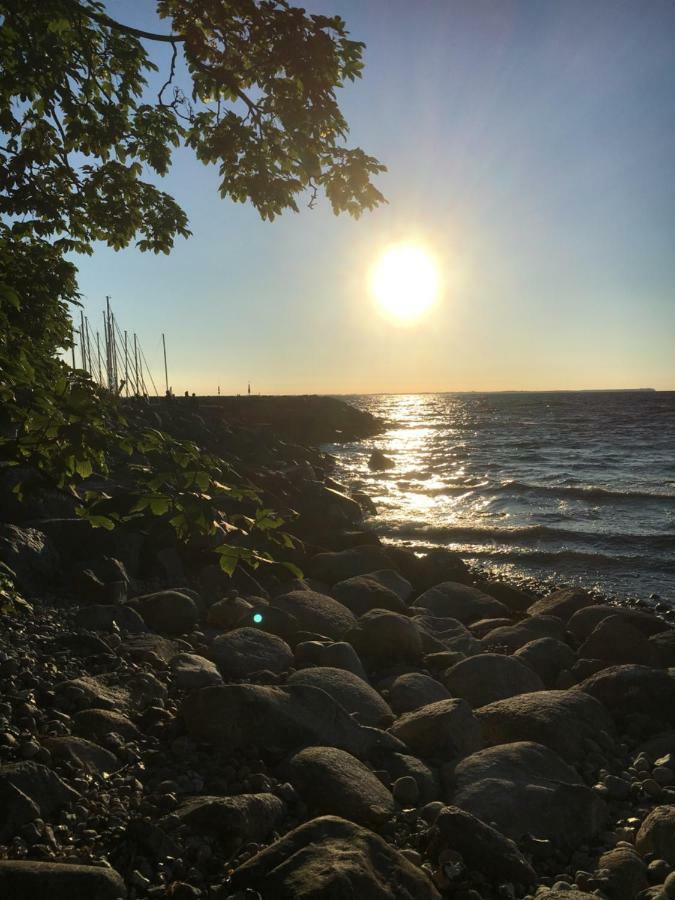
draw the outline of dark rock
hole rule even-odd
[[[286,689],[256,685],[234,684],[201,689],[190,695],[182,705],[182,715],[191,736],[214,743],[227,752],[253,745],[263,748],[270,753],[288,752],[307,745],[327,745],[337,747],[360,757],[366,757],[377,748],[398,752],[404,747],[386,732],[360,725],[324,691],[309,685],[293,685]]]
[[[0,896],[13,900],[35,900],[41,898],[52,900],[124,900],[127,896],[126,888],[122,879],[116,871],[107,867],[45,862],[39,862],[32,860],[0,860]]]
[[[8,785],[20,792],[38,807],[42,816],[49,817],[66,805],[77,801],[79,794],[65,783],[55,772],[41,764],[30,761],[24,761],[3,766],[0,770],[0,789],[5,796],[12,793],[7,791]],[[13,799],[12,808],[17,811],[28,809],[23,802],[19,808],[17,797]]]
[[[653,854],[654,858],[666,860],[671,866],[675,866],[675,805],[662,805],[653,809],[642,823],[636,837],[635,844],[636,848],[641,855]]]
[[[564,625],[562,621],[554,616],[530,616],[514,625],[499,627],[488,633],[481,641],[483,648],[499,647],[514,652],[531,641],[543,637],[550,637],[560,640],[564,638]]]
[[[215,628],[219,628],[228,629],[233,628],[241,624],[243,619],[247,617],[254,610],[254,604],[238,596],[228,598],[224,598],[215,602],[209,609],[207,615],[207,621],[209,625]]]
[[[537,742],[554,751],[567,761],[574,762],[582,761],[588,752],[586,741],[591,740],[605,749],[612,748],[614,729],[612,719],[602,705],[592,697],[577,690],[565,691],[549,691],[528,693],[495,702],[476,710],[476,717],[480,724],[485,744],[489,746],[525,741]]]
[[[370,469],[374,471],[384,471],[395,467],[396,465],[395,461],[387,456],[380,450],[376,448],[371,453],[368,463]]]
[[[411,712],[429,704],[439,701],[449,699],[450,695],[446,688],[437,680],[421,673],[412,672],[404,674],[395,679],[389,690],[391,707],[397,715],[404,713]]]
[[[84,632],[84,633],[63,634],[56,637],[52,645],[56,653],[65,652],[74,657],[88,658],[93,656],[97,656],[110,653],[110,647],[100,638],[92,634]]]
[[[266,670],[278,673],[285,672],[293,663],[293,653],[284,640],[272,634],[249,627],[241,628],[215,638],[211,648],[211,654],[224,677],[243,678],[255,672]]]
[[[312,591],[294,591],[274,598],[272,606],[292,616],[298,624],[299,630],[304,631],[310,631],[337,640],[341,639],[355,624],[356,620],[351,610],[332,598]]]
[[[633,664],[651,666],[658,666],[661,658],[655,647],[642,632],[627,622],[620,616],[608,616],[600,622],[582,644],[578,651],[580,657],[603,660],[607,665]]]
[[[525,613],[535,600],[534,595],[530,592],[521,588],[517,588],[504,582],[494,581],[480,581],[476,585],[480,590],[494,597],[515,613],[520,614]]]
[[[660,662],[661,665],[671,668],[675,668],[675,629],[671,628],[653,636],[648,640],[653,646],[656,653],[656,657]]]
[[[441,648],[466,655],[472,655],[481,651],[481,644],[463,624],[454,618],[437,618],[426,612],[422,611],[411,619],[422,634],[426,652],[430,653],[435,651],[442,652]],[[429,643],[429,639],[433,641],[433,647]]]
[[[448,581],[437,585],[427,590],[415,600],[413,606],[427,611],[437,618],[451,618],[466,624],[486,618],[510,618],[510,612],[507,607],[494,598],[473,587],[460,583]]]
[[[428,553],[420,557],[408,548],[389,546],[387,550],[396,567],[406,579],[410,581],[418,592],[427,590],[435,585],[446,582],[452,582],[466,584],[472,584],[472,578],[466,565],[457,553],[440,547],[431,549]]]
[[[308,806],[311,813],[338,815],[362,825],[371,826],[381,825],[393,816],[395,809],[392,794],[364,764],[345,751],[330,747],[310,747],[294,755],[284,768],[284,773]]]
[[[571,670],[578,658],[568,645],[561,641],[550,637],[543,637],[529,642],[517,650],[513,657],[527,665],[537,673],[546,687],[551,688],[555,686],[560,672],[564,670]]]
[[[363,575],[385,569],[397,569],[387,552],[381,545],[364,545],[336,552],[318,554],[311,559],[308,568],[309,574],[331,586],[337,583],[356,576]]]
[[[637,610],[607,605],[595,604],[582,608],[571,617],[568,622],[568,629],[577,641],[581,643],[588,637],[598,624],[610,616],[619,616],[622,620],[636,628],[648,637],[667,630],[668,626],[654,615]]]
[[[404,776],[396,779],[392,787],[392,794],[396,803],[405,808],[417,807],[419,801],[420,795],[419,787],[415,778],[411,776]]]
[[[2,769],[0,769],[0,841],[5,842],[12,838],[22,827],[40,817],[41,813],[39,805],[16,786],[12,785],[11,780],[2,778]]]
[[[326,642],[309,641],[296,645],[295,650],[295,660],[297,668],[320,666],[325,666],[343,669],[352,673],[367,681],[366,672],[354,648],[347,642],[326,643]]]
[[[113,753],[88,740],[71,736],[54,736],[42,739],[42,745],[48,749],[53,759],[58,759],[68,761],[92,774],[114,773],[121,767],[121,763]]]
[[[58,552],[48,536],[35,528],[22,528],[12,524],[0,523],[0,560],[12,570],[16,576],[18,586],[28,592],[38,590],[44,585],[51,588],[60,571],[60,561]]]
[[[484,875],[491,881],[499,883],[509,882],[527,886],[534,884],[538,880],[535,871],[522,854],[514,842],[489,825],[467,812],[455,806],[451,806],[443,809],[438,815],[431,830],[428,851],[430,857],[435,860],[446,850],[454,850],[459,852],[469,868]]]
[[[122,711],[127,711],[131,704],[131,696],[129,691],[118,685],[108,685],[100,678],[88,675],[84,675],[56,685],[55,692],[57,696],[68,701],[73,697],[77,697],[77,706],[82,707]]]
[[[382,757],[381,762],[382,769],[388,773],[392,780],[409,777],[413,778],[417,784],[421,802],[426,803],[439,800],[442,795],[440,780],[436,769],[428,765],[416,757],[401,753],[390,753]]]
[[[301,669],[288,678],[288,685],[300,684],[309,685],[322,689],[362,724],[385,728],[395,719],[392,711],[379,694],[361,678],[343,669],[327,667]]]
[[[383,900],[440,900],[440,895],[425,873],[379,837],[366,829],[340,818],[327,816],[305,823],[250,859],[233,872],[232,887],[258,891],[265,900],[343,900],[347,897]]]
[[[486,822],[490,822],[502,833],[516,841],[528,834],[549,840],[557,846],[576,847],[594,837],[602,827],[606,812],[605,804],[591,789],[585,786],[575,771],[550,749],[536,743],[520,742],[484,749],[461,761],[454,770],[452,802]]]
[[[174,675],[174,682],[179,689],[190,690],[222,683],[222,678],[214,663],[199,655],[187,653],[181,653],[172,658],[170,665]]]
[[[539,676],[523,663],[513,657],[486,653],[460,661],[444,674],[444,682],[453,696],[464,698],[474,708],[478,708],[495,701],[534,691],[544,691],[544,686]]]
[[[103,740],[111,733],[116,733],[128,740],[136,740],[140,737],[140,733],[134,724],[125,716],[112,710],[100,709],[85,709],[76,713],[73,719],[73,723],[76,734],[96,742]]]
[[[612,900],[634,900],[648,885],[646,866],[635,851],[626,847],[616,847],[600,856],[598,863],[598,874],[603,873],[603,891]]]
[[[177,590],[166,590],[140,596],[129,602],[130,606],[138,611],[147,626],[158,632],[171,635],[178,635],[191,632],[199,620],[199,609],[193,598]]]
[[[407,606],[396,592],[385,586],[377,579],[369,574],[355,577],[337,583],[332,590],[334,597],[357,616],[362,615],[372,609],[383,609],[403,613],[407,612]]]
[[[650,720],[652,732],[658,730],[661,725],[667,726],[675,723],[675,679],[664,670],[634,665],[623,665],[606,668],[591,676],[580,683],[579,688],[599,700],[619,723],[631,714],[646,717]]]
[[[546,597],[536,601],[528,608],[528,615],[533,616],[554,616],[566,622],[581,609],[594,605],[592,597],[584,590],[577,588],[567,588],[555,591]]]
[[[385,664],[393,665],[398,662],[417,662],[422,654],[422,641],[419,630],[409,618],[398,613],[382,610],[372,610],[360,618],[355,627],[345,636],[347,641],[351,643],[361,659],[367,660],[376,665]]]
[[[133,660],[139,662],[159,662],[167,665],[181,650],[172,640],[156,635],[147,633],[142,635],[127,636],[122,645],[122,650],[128,653]]]
[[[481,619],[476,622],[472,623],[469,629],[472,635],[477,639],[481,639],[486,635],[497,628],[514,624],[512,619],[508,618],[488,618],[486,619]]]
[[[131,634],[138,634],[146,632],[147,628],[141,616],[132,608],[122,605],[95,605],[80,609],[75,615],[74,624],[78,627],[94,631],[108,632],[117,630]]]
[[[441,758],[447,761],[462,758],[474,752],[483,746],[479,724],[474,717],[468,704],[460,699],[448,699],[427,705],[415,711],[401,715],[388,732],[405,743],[415,755],[425,758]]]
[[[192,832],[215,835],[225,846],[226,852],[230,852],[243,843],[264,841],[287,813],[283,801],[269,792],[259,794],[244,794],[229,797],[211,796],[202,796],[186,799],[171,816],[177,816],[180,824],[187,825]]]

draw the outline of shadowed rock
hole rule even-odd
[[[390,704],[396,714],[408,713],[432,703],[451,698],[448,690],[438,681],[430,676],[419,673],[414,672],[404,674],[395,679],[390,688]]]
[[[301,684],[314,686],[323,690],[327,693],[362,724],[377,727],[387,727],[395,719],[392,711],[386,702],[372,687],[361,678],[343,669],[328,667],[302,669],[294,674],[287,680],[289,685]]]
[[[510,618],[510,612],[507,607],[494,598],[473,587],[460,583],[449,581],[437,585],[424,592],[414,602],[413,606],[427,611],[437,618],[453,618],[465,624],[487,618]]]
[[[449,761],[469,755],[483,746],[479,723],[474,717],[468,704],[462,699],[448,699],[427,705],[415,711],[403,715],[389,728],[389,733],[405,743],[418,756],[430,758],[439,758]]]
[[[194,599],[181,591],[165,590],[137,597],[127,604],[138,612],[147,626],[158,632],[173,635],[179,635],[192,631],[199,619],[199,611],[198,606]]]
[[[214,835],[225,845],[229,853],[243,843],[263,841],[283,818],[286,813],[285,804],[274,795],[269,793],[260,794],[242,794],[230,797],[210,796],[202,796],[186,799],[171,816],[176,816],[181,824],[186,825],[194,832]]]
[[[665,805],[657,807],[650,812],[643,822],[637,834],[635,844],[638,851],[641,855],[653,854],[655,858],[665,859],[671,866],[675,866],[675,805]]]
[[[640,631],[648,637],[668,630],[669,626],[652,614],[636,610],[601,604],[594,604],[582,608],[571,617],[568,622],[568,629],[579,643],[585,640],[599,623],[610,616],[620,616],[624,621]]]
[[[422,639],[416,625],[406,616],[384,610],[372,610],[360,618],[356,626],[344,637],[352,645],[360,657],[377,665],[392,665],[398,662],[416,662],[421,658],[423,650]]]
[[[115,772],[122,766],[116,755],[90,741],[80,738],[69,736],[55,736],[42,739],[42,743],[49,751],[54,759],[61,759],[66,760],[89,772],[98,774]]]
[[[578,649],[579,658],[600,659],[608,665],[633,664],[650,666],[658,666],[661,660],[658,650],[642,632],[620,616],[609,616],[598,623],[594,629]]]
[[[318,554],[311,559],[308,566],[308,574],[317,579],[331,586],[337,583],[356,576],[363,575],[385,569],[397,569],[385,548],[379,545],[363,545],[345,550]]]
[[[583,608],[594,605],[594,601],[586,591],[576,588],[568,588],[555,591],[546,597],[536,601],[528,608],[528,615],[533,616],[539,616],[543,615],[554,616],[566,622],[576,613]]]
[[[564,638],[564,623],[554,616],[543,615],[529,617],[514,625],[500,627],[491,631],[480,640],[484,650],[496,646],[505,648],[512,653],[531,641],[543,637],[550,637],[560,640]]]
[[[0,897],[15,900],[36,900],[41,897],[50,900],[124,900],[127,896],[126,888],[120,875],[113,869],[104,867],[22,860],[1,860],[0,865]]]
[[[243,678],[255,672],[266,670],[277,673],[285,672],[293,663],[293,653],[285,641],[275,635],[249,627],[243,627],[215,638],[211,648],[211,654],[224,677]]]
[[[484,653],[461,661],[447,671],[443,679],[452,695],[463,698],[475,709],[495,701],[530,692],[543,690],[544,686],[538,675],[523,663],[513,657]]]
[[[383,609],[403,613],[407,612],[407,606],[399,594],[384,584],[373,575],[364,575],[350,578],[336,584],[332,590],[334,597],[357,616],[362,615],[372,609]]]
[[[650,720],[652,730],[657,730],[660,724],[675,724],[675,679],[667,671],[636,665],[620,665],[606,668],[589,677],[579,684],[579,688],[599,700],[616,720],[620,721],[631,715],[646,717]]]
[[[341,639],[356,623],[355,615],[346,607],[331,597],[312,591],[293,591],[287,594],[276,597],[273,602],[272,606],[292,616],[295,620],[300,631],[312,632],[337,640]]]
[[[514,658],[524,663],[537,673],[546,687],[551,688],[555,687],[560,672],[564,670],[571,670],[577,660],[577,656],[569,646],[562,641],[549,637],[543,637],[529,642],[516,651]]]

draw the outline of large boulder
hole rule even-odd
[[[344,900],[348,898],[372,898],[376,900],[440,900],[440,895],[423,870],[413,864],[376,834],[351,822],[331,815],[306,822],[248,860],[232,873],[232,889],[257,891],[266,900]]]
[[[490,824],[517,842],[526,835],[549,840],[555,845],[572,848],[592,839],[602,827],[606,812],[605,804],[594,791],[587,787],[573,769],[551,750],[537,743],[519,742],[484,749],[462,760],[456,767],[452,776],[451,802]]]
[[[343,642],[305,641],[296,645],[294,653],[296,668],[324,666],[343,669],[350,672],[367,681],[367,675],[360,659],[351,644]]]
[[[440,618],[453,618],[465,624],[487,618],[508,618],[510,614],[509,609],[493,597],[473,587],[455,582],[449,581],[437,585],[427,590],[414,601],[414,607],[426,610],[434,616]]]
[[[413,616],[412,620],[422,635],[426,652],[443,649],[468,655],[472,655],[481,651],[481,643],[464,624],[453,618],[438,618],[424,610],[420,609],[420,613]]]
[[[72,736],[50,736],[42,739],[41,743],[50,753],[54,760],[64,760],[82,769],[87,773],[98,775],[115,772],[122,766],[116,755],[93,742]]]
[[[600,660],[609,665],[633,664],[651,666],[658,666],[660,661],[658,650],[642,632],[620,616],[609,616],[601,620],[578,649],[579,658]]]
[[[162,634],[179,635],[192,631],[199,621],[199,607],[193,598],[178,590],[165,590],[145,595],[139,596],[128,602],[129,606],[138,612],[148,627]]]
[[[268,793],[244,794],[228,797],[204,795],[187,799],[172,813],[172,822],[177,817],[180,825],[184,825],[194,832],[217,837],[218,841],[225,844],[226,852],[231,852],[243,843],[264,841],[285,815],[286,811],[284,803],[275,795]]]
[[[578,690],[564,691],[551,690],[524,694],[495,702],[481,708],[474,713],[482,729],[483,741],[489,746],[526,741],[536,742],[549,748],[569,762],[580,762],[588,753],[587,741],[592,740],[601,747],[608,748],[612,745],[611,737],[614,733],[613,721],[603,706],[592,697]]]
[[[648,637],[655,634],[668,630],[668,625],[652,614],[638,610],[602,604],[594,604],[582,608],[571,617],[567,624],[568,630],[578,643],[582,643],[591,633],[600,622],[611,616],[618,616]]]
[[[329,596],[308,590],[298,590],[276,597],[271,606],[293,617],[300,631],[309,632],[337,640],[341,639],[356,623],[355,616],[346,606]]]
[[[381,545],[362,545],[345,550],[318,554],[309,561],[308,574],[330,586],[355,576],[364,575],[384,569],[396,569],[387,551]]]
[[[173,657],[170,663],[170,667],[173,673],[175,686],[183,690],[190,690],[222,683],[223,679],[216,666],[213,662],[197,654],[189,653],[180,653]]]
[[[547,596],[534,602],[528,609],[528,615],[533,616],[554,616],[566,622],[578,611],[594,604],[592,597],[584,590],[577,588],[565,588],[554,592]]]
[[[638,665],[621,665],[606,668],[587,678],[579,684],[579,688],[599,700],[608,710],[615,720],[622,722],[627,716],[638,716],[649,721],[652,732],[660,730],[660,726],[666,727],[675,723],[675,678],[666,671]]]
[[[482,649],[498,648],[513,652],[533,640],[543,637],[551,637],[559,640],[563,640],[565,627],[563,622],[557,617],[546,615],[528,617],[513,625],[499,627],[489,632],[481,639]]]
[[[392,711],[382,697],[367,683],[361,678],[343,669],[329,667],[306,668],[296,672],[288,679],[288,685],[299,684],[311,685],[323,690],[327,693],[362,724],[378,727],[387,727],[395,719]]]
[[[389,697],[391,707],[396,714],[411,712],[432,703],[450,698],[450,694],[443,684],[431,677],[422,673],[410,672],[397,677],[389,688]]]
[[[561,671],[572,669],[577,660],[576,654],[566,643],[551,637],[543,637],[529,642],[516,651],[514,658],[524,663],[537,673],[546,687],[551,688],[555,686]]]
[[[603,893],[613,900],[633,900],[648,888],[647,867],[635,850],[626,846],[616,847],[601,855],[598,861],[597,876],[602,876]]]
[[[278,636],[250,627],[244,627],[219,636],[212,642],[211,655],[223,675],[228,678],[245,678],[253,673],[265,670],[277,673],[285,672],[293,664],[293,654],[287,643]]]
[[[460,699],[448,699],[433,703],[399,717],[388,731],[408,746],[414,754],[421,757],[442,759],[446,761],[458,759],[468,755],[483,746],[479,725],[467,703]]]
[[[440,583],[451,581],[456,583],[471,584],[472,578],[467,566],[457,553],[442,547],[430,549],[426,554],[419,556],[409,548],[391,546],[386,549],[395,565],[405,578],[410,581],[418,592],[424,591]]]
[[[668,629],[649,638],[649,642],[653,647],[660,664],[671,668],[675,668],[675,628],[668,628]]]
[[[436,818],[430,833],[428,853],[433,860],[437,860],[446,850],[459,852],[468,868],[481,873],[491,881],[498,883],[508,882],[528,886],[538,881],[536,873],[514,842],[489,825],[467,812],[455,806],[444,807]]]
[[[29,761],[22,761],[0,767],[0,789],[9,786],[22,794],[35,804],[43,817],[49,818],[67,804],[76,802],[79,798],[78,792],[69,786],[54,772],[44,765]]]
[[[361,615],[372,609],[384,609],[402,613],[407,611],[406,604],[399,594],[376,577],[377,573],[370,575],[357,576],[337,583],[332,589],[333,596],[357,616]],[[393,575],[400,578],[396,573],[392,571]]]
[[[653,809],[642,823],[636,837],[635,844],[638,851],[641,855],[652,854],[654,858],[666,860],[671,866],[675,867],[675,805],[663,805]]]
[[[499,654],[486,653],[462,660],[449,669],[444,676],[444,682],[454,696],[463,698],[475,709],[495,701],[534,691],[544,690],[544,686],[540,678],[533,670],[517,659]]]
[[[418,628],[408,617],[401,614],[384,610],[371,610],[360,618],[357,624],[344,638],[352,645],[361,659],[367,660],[376,666],[383,665],[391,666],[401,662],[416,662],[421,658],[423,649],[422,640]]]
[[[324,691],[313,686],[297,684],[284,688],[245,684],[230,684],[201,689],[191,694],[182,704],[181,712],[190,736],[216,744],[227,753],[255,745],[271,754],[285,753],[309,745],[335,746],[359,757],[367,757],[376,749],[395,752],[404,750],[404,745],[385,732],[361,725]]]
[[[121,877],[114,869],[101,866],[95,866],[26,860],[0,860],[0,897],[15,900],[35,900],[41,898],[52,900],[124,900],[127,896],[126,887]]]
[[[391,793],[365,765],[349,753],[332,747],[309,747],[294,755],[283,770],[313,814],[324,814],[337,815],[359,824],[374,827],[382,824],[394,816],[395,806]]]

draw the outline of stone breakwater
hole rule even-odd
[[[348,497],[330,476],[330,460],[317,452],[271,438],[265,443],[230,430],[230,443],[272,491],[297,509],[302,581],[238,573],[232,581],[194,552],[185,553],[153,533],[98,532],[68,515],[65,498],[42,497],[38,506],[0,526],[0,555],[22,593],[0,608],[0,897],[60,900],[168,897],[282,900],[365,898],[404,900],[604,897],[608,900],[675,898],[675,627],[646,611],[605,604],[580,590],[563,588],[543,596],[473,574],[455,554],[439,549],[424,556],[379,544],[359,520],[368,498]]]

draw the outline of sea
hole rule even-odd
[[[385,543],[408,545],[419,551],[434,547],[449,547],[479,569],[521,583],[535,583],[543,587],[579,584],[608,598],[675,606],[675,392],[638,391],[391,394],[349,396],[341,398],[387,422],[384,432],[364,441],[325,446],[337,459],[337,477],[351,489],[367,492],[378,510],[368,521]],[[380,449],[394,464],[385,471],[372,471],[368,463],[373,450]]]

